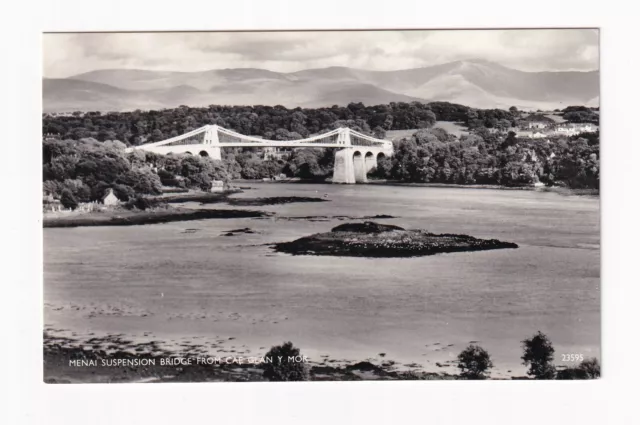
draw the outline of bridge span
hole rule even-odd
[[[206,156],[216,159],[221,160],[221,149],[227,147],[256,147],[313,148],[333,148],[338,149],[335,156],[333,183],[345,183],[350,184],[367,182],[367,172],[377,167],[378,159],[384,156],[391,156],[393,152],[393,146],[391,141],[374,138],[347,128],[340,128],[318,135],[303,139],[286,141],[268,140],[241,134],[216,125],[206,125],[182,135],[161,141],[128,148],[127,151],[142,150],[166,155],[173,154],[186,154]]]

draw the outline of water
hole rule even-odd
[[[276,212],[279,218],[209,220],[129,227],[96,227],[44,230],[45,262],[45,323],[80,333],[122,333],[133,336],[152,331],[156,340],[175,341],[187,337],[235,337],[232,344],[256,355],[265,353],[265,348],[290,340],[315,361],[324,355],[343,360],[387,359],[421,365],[425,370],[455,372],[455,366],[436,367],[453,358],[471,341],[478,341],[492,356],[495,366],[494,377],[523,374],[521,340],[540,330],[548,334],[556,349],[556,364],[562,364],[562,354],[581,353],[586,357],[600,356],[600,274],[599,199],[532,191],[364,185],[250,184],[254,188],[236,197],[294,196],[327,196],[331,202],[281,205],[251,208]],[[292,240],[309,234],[327,231],[344,221],[285,220],[281,217],[361,215],[389,214],[398,218],[378,221],[440,233],[463,233],[482,238],[494,238],[519,244],[520,248],[404,259],[378,259],[275,255],[265,244]],[[223,236],[227,230],[249,227],[259,233]],[[189,228],[200,229],[194,233],[182,233]],[[212,208],[232,208],[215,204]]]

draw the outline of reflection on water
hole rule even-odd
[[[556,349],[556,364],[561,364],[561,353],[583,353],[585,357],[600,355],[600,292],[599,199],[538,192],[451,188],[402,187],[367,185],[250,184],[255,188],[236,197],[294,196],[325,196],[332,202],[264,206],[260,209],[276,212],[277,218],[192,221],[144,226],[45,229],[45,323],[76,331],[139,334],[149,332],[167,340],[180,337],[222,335],[232,337],[258,355],[262,348],[291,339],[306,355],[361,360],[383,354],[401,363],[417,362],[427,370],[455,372],[455,367],[440,369],[434,363],[453,359],[470,341],[477,341],[492,354],[497,371],[494,376],[522,373],[520,341],[538,330],[548,333]],[[437,233],[462,233],[481,238],[494,238],[519,244],[519,249],[450,254],[404,259],[335,258],[274,254],[266,244],[323,232],[345,221],[334,219],[326,221],[289,220],[285,217],[316,216],[363,216],[387,213],[398,218],[379,221],[408,228],[422,228]],[[247,227],[256,232],[224,236],[229,230]]]

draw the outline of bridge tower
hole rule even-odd
[[[352,146],[349,128],[342,128],[338,134],[337,143],[346,147],[337,151],[336,150],[334,164],[333,183],[341,183],[352,184],[356,183],[354,163],[354,149]]]
[[[204,135],[204,143],[206,146],[206,150],[211,158],[215,160],[221,160],[221,154],[220,143],[218,133],[218,125],[208,125]]]

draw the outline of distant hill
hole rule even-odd
[[[185,104],[191,106],[204,106],[212,104],[239,105],[283,105],[289,107],[318,107],[362,102],[366,105],[418,101],[446,101],[481,108],[506,108],[513,106],[523,109],[561,109],[569,105],[599,106],[599,71],[583,72],[523,72],[482,60],[468,60],[421,68],[392,71],[371,71],[342,67],[312,69],[289,73],[282,73],[252,68],[215,70],[192,72],[172,72],[125,69],[98,70],[63,79],[43,79],[43,100],[45,112],[61,112],[79,110],[124,110],[170,108]]]

